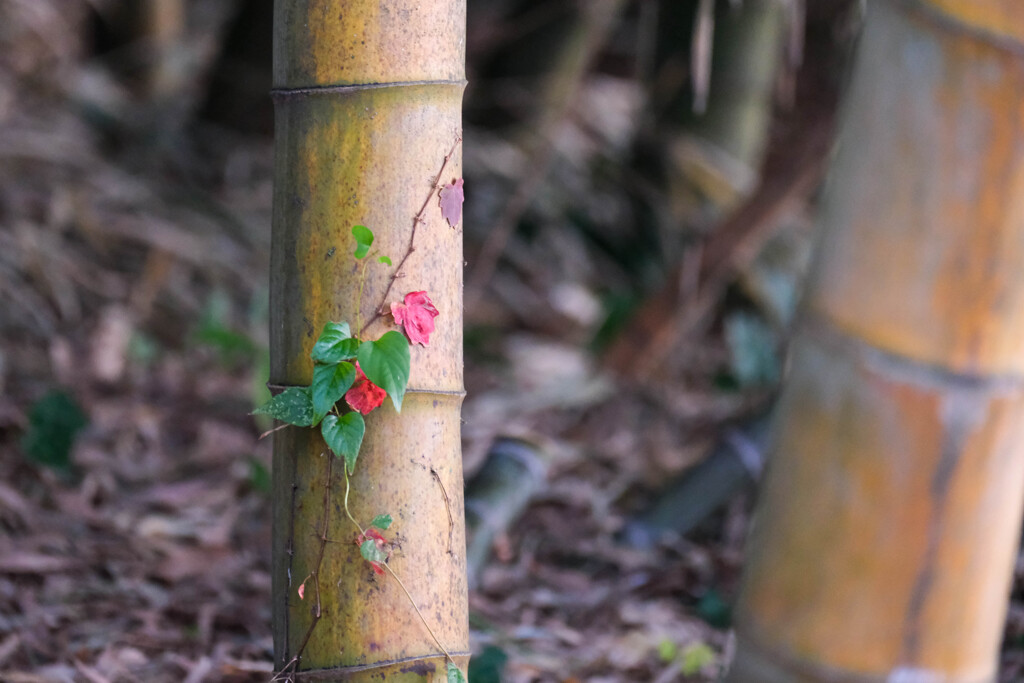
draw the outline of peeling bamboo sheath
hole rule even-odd
[[[275,3],[274,84],[276,132],[271,301],[271,382],[285,386],[310,382],[312,344],[327,320],[348,321],[354,327],[371,318],[388,285],[391,269],[370,259],[361,299],[359,263],[352,256],[351,226],[363,223],[376,233],[374,249],[398,262],[406,248],[413,221],[460,129],[464,75],[465,0],[279,0]],[[353,514],[365,524],[377,514],[390,513],[395,521],[388,534],[397,544],[390,564],[402,578],[440,640],[452,653],[469,651],[460,432],[462,394],[462,232],[448,227],[434,204],[417,230],[416,249],[391,295],[398,300],[408,291],[427,290],[440,313],[428,347],[413,347],[410,386],[400,416],[389,403],[367,417],[367,429],[349,499]],[[327,551],[320,573],[324,616],[314,628],[298,668],[317,680],[446,681],[444,659],[398,585],[387,576],[376,578],[352,543],[356,530],[340,508],[344,486],[336,467]],[[278,670],[294,657],[312,619],[309,591],[301,602],[295,590],[315,562],[323,506],[325,445],[314,431],[292,428],[274,435],[274,541],[273,574],[275,658]],[[461,177],[461,150],[449,162],[444,175]],[[373,339],[391,327],[381,319],[366,332]],[[432,469],[450,496],[450,510],[441,494]],[[463,666],[469,655],[455,656]]]
[[[906,681],[976,683],[995,681],[999,645],[1020,529],[1024,475],[1024,98],[1024,4],[1014,0],[893,1],[870,3],[834,165],[822,204],[822,233],[805,305],[805,323],[794,344],[793,363],[774,426],[773,453],[755,521],[737,614],[738,654],[727,680],[733,683]]]

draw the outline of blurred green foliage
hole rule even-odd
[[[717,590],[709,589],[699,598],[695,608],[696,615],[710,625],[719,629],[726,629],[731,627],[731,607]]]
[[[28,429],[22,441],[22,447],[27,458],[33,462],[63,472],[70,472],[70,454],[76,434],[88,424],[88,419],[76,401],[64,391],[54,390],[41,397],[30,409]]]
[[[489,644],[481,653],[476,655],[471,659],[468,672],[470,682],[475,683],[501,683],[505,666],[508,660],[508,655],[499,647]]]
[[[759,317],[753,314],[741,311],[729,315],[725,322],[725,338],[729,353],[730,373],[741,388],[775,385],[780,380],[780,363],[777,352],[777,338],[772,328]]]
[[[210,347],[218,352],[222,363],[227,366],[250,362],[258,356],[260,347],[249,334],[238,331],[232,324],[232,303],[226,292],[218,288],[211,292],[201,317],[199,325],[194,334],[194,338],[197,343]]]

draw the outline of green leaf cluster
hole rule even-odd
[[[370,229],[362,225],[356,225],[352,227],[352,234],[356,242],[356,247],[353,253],[355,258],[361,260],[367,257],[374,242],[374,234]],[[393,265],[391,260],[387,255],[382,255],[377,258],[378,262],[389,266]]]
[[[696,642],[689,645],[682,651],[680,659],[680,669],[684,676],[694,676],[712,664],[716,661],[716,655],[714,650],[708,645],[702,642]]]
[[[344,458],[349,474],[353,473],[365,431],[365,423],[363,417],[360,413],[353,411],[340,416],[328,415],[324,420],[321,427],[322,435],[329,449],[337,456]]]
[[[41,465],[66,472],[71,468],[70,455],[76,434],[88,424],[88,419],[76,401],[63,391],[55,390],[47,394],[31,406],[28,418],[28,429],[22,441],[22,447],[28,459]]]
[[[353,473],[365,432],[365,420],[359,412],[339,410],[339,403],[357,379],[356,362],[370,381],[380,387],[390,396],[396,411],[400,411],[410,372],[410,351],[407,339],[396,331],[389,331],[376,340],[361,341],[353,336],[348,322],[327,322],[313,347],[311,357],[314,362],[312,383],[308,386],[290,387],[255,410],[253,414],[264,414],[291,425],[302,427],[319,427],[326,444],[335,455],[344,459],[349,473]],[[372,232],[368,241],[372,244]]]
[[[364,559],[370,562],[381,564],[387,561],[387,553],[379,547],[374,539],[367,539],[361,544],[360,549],[361,554]]]
[[[313,406],[311,396],[310,387],[291,387],[271,398],[267,403],[253,411],[253,414],[262,414],[271,416],[275,419],[295,426],[306,427],[313,426]]]
[[[315,365],[313,375],[311,390],[311,398],[314,414],[313,424],[318,423],[325,418],[335,405],[345,394],[355,381],[356,373],[355,367],[351,362],[340,361],[336,363],[320,364]]]
[[[501,683],[504,677],[504,671],[509,658],[505,651],[494,645],[488,645],[479,653],[474,655],[470,661],[467,674],[474,683]]]
[[[725,321],[725,338],[729,352],[729,362],[731,374],[741,387],[762,386],[769,386],[778,382],[781,372],[781,362],[778,356],[776,335],[770,326],[752,313],[738,312],[729,316]]]
[[[468,683],[465,674],[452,662],[448,660],[447,667],[447,683]]]
[[[352,233],[356,241],[357,246],[354,255],[356,259],[362,259],[367,256],[374,240],[374,235],[372,231],[365,226],[361,225],[355,225],[352,229]]]
[[[345,322],[328,322],[314,345],[311,355],[314,362],[328,364],[351,360],[355,358],[360,341],[352,336],[349,324]]]
[[[717,656],[714,650],[708,645],[701,641],[692,642],[681,649],[675,642],[669,639],[663,639],[657,647],[659,657],[663,663],[676,663],[684,676],[689,677],[697,675],[716,662]]]
[[[382,514],[376,516],[371,522],[370,526],[381,530],[386,530],[391,526],[393,519],[390,514]]]
[[[392,399],[396,412],[400,412],[410,372],[411,357],[408,340],[399,332],[392,330],[384,334],[378,340],[362,342],[357,353],[359,365],[370,381],[385,390]]]

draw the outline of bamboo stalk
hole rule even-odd
[[[789,376],[776,417],[773,452],[755,519],[736,617],[738,650],[728,681],[745,683],[851,681],[994,681],[1024,499],[1024,203],[1024,52],[1017,41],[1024,35],[1022,6],[1009,0],[909,2],[891,0],[870,4],[834,166],[821,210],[823,229]]]
[[[723,210],[727,210],[751,191],[766,148],[775,85],[784,52],[786,8],[781,0],[749,0],[737,8],[719,8],[720,15],[713,23],[715,39],[706,46],[707,54],[699,57],[697,47],[693,48],[694,79],[702,71],[696,67],[706,61],[707,83],[705,92],[695,90],[691,103],[692,110],[684,113],[674,143],[673,160],[679,169]]]
[[[764,467],[764,444],[767,438],[768,419],[766,414],[758,414],[725,431],[708,455],[666,486],[643,512],[627,522],[621,535],[623,541],[634,547],[649,548],[662,539],[668,540],[686,536],[737,494],[757,482]]]
[[[666,84],[678,80],[670,98],[659,107],[656,143],[663,148],[673,217],[677,223],[692,224],[695,215],[710,208],[713,216],[730,211],[754,189],[766,147],[776,84],[783,61],[787,10],[785,0],[750,0],[733,6],[702,0],[663,2],[664,16],[659,20],[662,51],[668,47],[659,79]],[[691,31],[687,62],[688,84],[669,75],[680,69],[679,29]]]
[[[440,312],[428,347],[413,347],[411,376],[401,415],[389,403],[366,417],[367,428],[348,500],[353,517],[366,521],[386,512],[395,519],[387,534],[396,547],[386,566],[402,579],[375,575],[352,542],[358,531],[341,507],[344,488],[338,475],[328,481],[325,444],[310,430],[291,428],[275,433],[273,577],[275,664],[280,671],[297,657],[297,680],[388,681],[446,681],[444,647],[464,669],[468,656],[468,619],[459,413],[462,399],[462,234],[443,220],[432,187],[461,175],[461,148],[446,164],[443,178],[434,178],[461,131],[461,102],[464,85],[465,4],[463,0],[400,0],[384,3],[368,0],[280,0],[275,3],[274,64],[276,147],[271,299],[271,382],[280,385],[302,385],[312,378],[311,346],[327,321],[371,322],[363,338],[375,339],[391,327],[390,316],[374,319],[378,306],[415,290],[426,290]],[[350,227],[361,223],[376,233],[374,248],[398,265],[408,248],[414,219],[428,195],[434,197],[416,227],[415,248],[398,273],[384,264],[369,263],[363,287]],[[313,571],[318,577],[317,618],[308,592],[301,600],[295,589]],[[321,525],[329,544],[320,564]],[[330,515],[324,514],[325,489],[331,502]]]
[[[508,532],[526,509],[531,501],[544,487],[551,455],[544,449],[522,439],[500,438],[490,448],[483,466],[466,484],[465,499],[466,514],[468,573],[471,589],[478,585],[496,538]]]

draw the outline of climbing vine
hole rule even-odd
[[[447,661],[448,683],[466,683],[466,677],[437,637],[407,587],[389,564],[392,546],[386,535],[394,519],[388,514],[380,514],[364,526],[352,514],[349,505],[350,479],[356,468],[366,427],[366,417],[390,398],[396,411],[400,413],[410,373],[411,345],[427,346],[435,328],[434,319],[440,315],[426,290],[407,292],[400,301],[391,299],[395,283],[404,275],[403,268],[415,249],[416,233],[435,194],[443,217],[453,229],[460,222],[463,195],[463,178],[442,185],[443,173],[462,138],[457,136],[420,211],[414,216],[406,251],[394,267],[390,258],[373,251],[374,235],[372,229],[358,224],[350,229],[355,245],[352,256],[360,262],[359,301],[361,305],[369,262],[393,268],[384,296],[364,325],[358,315],[353,327],[348,321],[326,322],[311,351],[313,370],[311,385],[288,387],[254,412],[297,427],[318,429],[329,451],[344,463],[342,470],[345,487],[342,509],[354,528],[357,551],[377,575],[388,575],[397,583]],[[305,601],[308,586],[312,590],[313,618],[296,653],[274,680],[294,674],[315,627],[322,616],[319,573],[328,544],[331,486],[335,458],[326,458],[327,475],[324,488],[323,521],[319,534],[320,546],[312,569],[295,590],[298,598]],[[374,339],[366,338],[366,331],[373,322],[390,315],[395,327]]]

